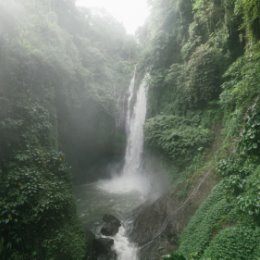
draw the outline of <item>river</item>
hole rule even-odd
[[[115,216],[121,220],[122,224],[120,228],[118,233],[113,237],[114,241],[114,249],[117,255],[117,260],[138,260],[138,250],[136,246],[129,241],[128,235],[128,231],[131,226],[131,221],[130,216],[131,211],[143,203],[144,203],[145,199],[141,193],[135,192],[121,193],[123,194],[110,193],[101,189],[98,182],[88,185],[84,185],[78,186],[76,193],[77,197],[78,211],[79,209],[81,222],[94,233],[99,235],[99,231],[102,221],[102,217],[106,214],[111,214]]]

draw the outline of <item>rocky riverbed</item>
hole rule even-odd
[[[144,200],[144,198],[137,193],[115,194],[107,193],[99,189],[96,184],[88,185],[83,185],[77,189],[78,207],[82,220],[90,237],[93,255],[89,260],[138,260],[158,260],[162,255],[167,253],[176,249],[179,236],[195,211],[206,196],[214,183],[211,173],[206,173],[195,178],[186,196],[182,198],[178,195],[179,191],[184,189],[182,185],[176,188],[174,192],[169,192],[163,195],[155,201]]]

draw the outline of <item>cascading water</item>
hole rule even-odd
[[[119,175],[115,175],[109,180],[99,182],[99,188],[107,192],[115,194],[125,194],[137,191],[140,195],[139,197],[140,203],[143,201],[144,195],[148,193],[148,181],[142,171],[142,160],[144,137],[144,126],[146,114],[146,82],[144,78],[136,93],[136,100],[135,97],[135,81],[136,71],[135,71],[128,90],[128,98],[126,120],[127,143],[123,169]],[[138,251],[134,244],[130,242],[127,236],[127,232],[126,227],[129,227],[128,223],[123,223],[118,233],[113,237],[114,241],[114,249],[117,254],[117,260],[138,260],[137,251]]]
[[[138,251],[134,244],[129,241],[125,227],[121,226],[123,227],[120,227],[119,232],[113,237],[114,241],[114,249],[117,254],[117,259],[120,260],[138,260],[137,251]]]
[[[135,66],[134,74],[131,80],[128,91],[127,109],[126,120],[126,129],[127,133],[129,132],[131,119],[131,103],[133,99],[134,93],[135,82],[136,74],[136,68]]]
[[[99,181],[88,186],[84,185],[81,190],[78,203],[82,213],[82,218],[88,221],[94,216],[100,218],[107,213],[119,216],[122,223],[118,233],[112,238],[114,241],[114,250],[117,255],[117,260],[138,260],[138,248],[128,239],[128,232],[132,228],[126,213],[141,205],[147,199],[153,199],[153,196],[159,194],[156,190],[159,183],[162,182],[162,174],[160,174],[160,180],[152,178],[152,167],[145,170],[150,173],[147,176],[144,172],[143,161],[144,126],[146,114],[146,93],[147,87],[145,78],[136,90],[136,71],[135,71],[128,90],[127,108],[126,115],[126,124],[127,142],[123,170],[119,173],[113,173],[111,179]],[[153,182],[153,188],[151,193],[151,187],[150,182]],[[96,222],[92,223],[95,227]]]
[[[140,170],[142,156],[143,150],[143,141],[144,137],[143,128],[145,120],[146,114],[146,84],[144,80],[138,89],[136,103],[134,107],[134,110],[131,117],[130,110],[131,112],[131,104],[133,96],[134,88],[130,88],[131,93],[130,95],[131,99],[129,99],[128,103],[128,112],[130,115],[126,122],[128,135],[127,141],[127,145],[125,157],[125,162],[124,167],[122,173],[123,176],[127,176],[131,175],[132,176],[138,174],[138,170]]]
[[[149,183],[147,179],[144,175],[142,171],[142,160],[144,136],[144,125],[146,114],[146,87],[147,85],[145,79],[143,80],[138,89],[136,95],[135,103],[134,104],[135,92],[135,80],[136,72],[134,72],[134,75],[129,86],[128,95],[128,99],[126,120],[127,143],[123,169],[119,175],[115,175],[110,179],[106,181],[102,181],[99,183],[99,187],[104,190],[108,192],[120,194],[121,193],[126,193],[136,191],[143,195],[147,194],[149,187]]]

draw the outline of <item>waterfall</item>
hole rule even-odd
[[[121,226],[118,233],[113,237],[114,241],[114,249],[117,254],[117,259],[120,260],[138,260],[138,254],[137,252],[138,250],[133,243],[130,242],[127,236],[127,234],[126,230],[124,226]]]
[[[127,141],[123,168],[121,172],[112,174],[111,179],[99,181],[98,186],[100,189],[106,192],[123,196],[123,194],[130,196],[131,194],[138,195],[138,199],[141,205],[145,199],[150,189],[150,182],[143,171],[142,162],[144,138],[144,126],[146,115],[147,106],[146,95],[147,86],[145,78],[137,88],[136,83],[136,68],[134,74],[129,86],[127,99],[126,124]],[[138,260],[138,250],[135,245],[131,243],[127,235],[127,228],[130,223],[125,222],[121,227],[118,233],[113,237],[114,241],[114,249],[117,255],[117,260]]]
[[[146,115],[146,83],[144,79],[137,92],[136,101],[132,114],[131,111],[131,106],[132,100],[134,96],[134,87],[131,85],[134,84],[134,78],[130,84],[129,91],[130,93],[128,101],[128,107],[126,124],[127,132],[127,143],[125,157],[125,161],[122,173],[123,176],[134,175],[138,174],[139,168],[140,170],[142,157],[143,149],[144,130],[143,129]]]
[[[118,174],[114,173],[111,179],[99,182],[99,187],[107,192],[119,194],[133,192],[137,191],[141,194],[147,194],[149,187],[149,182],[145,176],[142,171],[142,160],[144,137],[144,126],[146,114],[146,93],[147,85],[145,79],[141,82],[136,91],[136,68],[134,74],[131,80],[128,91],[127,107],[126,118],[126,124],[127,142],[123,170]]]
[[[128,90],[127,108],[126,119],[126,129],[127,133],[129,132],[131,121],[131,104],[133,99],[134,93],[135,82],[136,74],[136,68],[135,66],[134,73],[134,74],[131,80]]]

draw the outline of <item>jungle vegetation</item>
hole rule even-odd
[[[98,167],[110,161],[122,159],[125,142],[125,136],[121,111],[122,100],[136,63],[144,73],[149,71],[148,115],[145,127],[145,148],[160,152],[177,167],[179,181],[186,185],[195,176],[209,170],[216,176],[217,184],[196,212],[179,238],[177,252],[170,252],[164,259],[209,260],[260,260],[260,66],[260,1],[253,0],[150,0],[151,14],[145,25],[137,31],[138,45],[133,36],[127,35],[122,26],[105,12],[76,8],[73,0],[45,0],[7,1],[0,0],[0,258],[4,260],[79,260],[88,259],[88,241],[77,215],[72,187],[73,183],[94,180],[102,174]],[[176,170],[169,172],[176,181]]]
[[[105,12],[96,13],[87,9],[76,9],[74,1],[66,0],[45,1],[39,0],[30,0],[26,1],[0,1],[0,8],[0,213],[0,258],[4,260],[35,259],[86,259],[87,255],[86,250],[87,244],[83,230],[76,214],[75,200],[72,190],[72,183],[91,180],[96,177],[91,174],[83,177],[82,173],[96,165],[102,164],[104,160],[113,160],[119,156],[124,143],[124,136],[119,117],[119,99],[124,93],[130,79],[137,50],[135,39],[127,35],[122,25]]]
[[[145,27],[139,30],[139,40],[147,43],[141,63],[144,68],[149,68],[150,78],[150,85],[148,101],[149,113],[145,129],[146,146],[162,153],[178,166],[178,176],[173,169],[172,174],[173,181],[180,180],[185,188],[190,185],[194,177],[213,172],[218,183],[192,218],[178,239],[178,250],[164,257],[164,259],[198,259],[202,260],[239,259],[256,260],[260,258],[260,203],[260,174],[259,170],[260,156],[260,58],[260,2],[253,0],[160,0],[150,1],[152,13]]]

